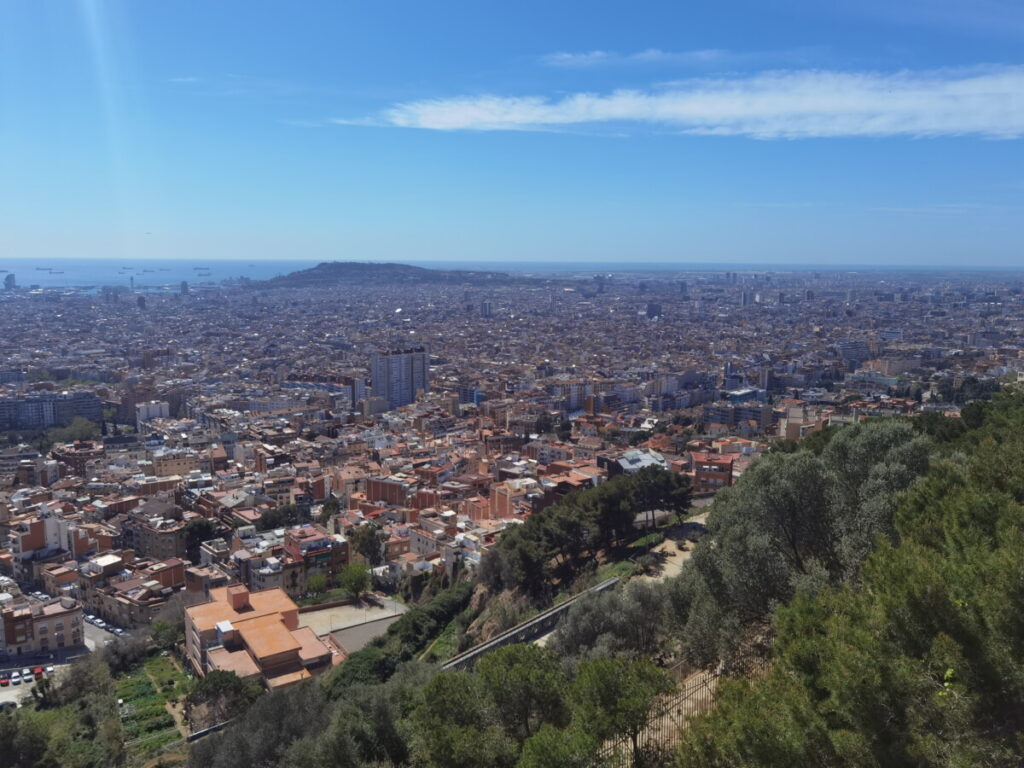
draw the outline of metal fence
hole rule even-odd
[[[690,716],[712,709],[714,702],[714,695],[720,675],[716,672],[708,671],[693,676],[675,691],[660,698],[652,708],[647,724],[640,734],[635,745],[629,736],[621,736],[605,744],[598,752],[598,765],[614,768],[637,768],[664,765],[681,740],[686,721]]]
[[[453,657],[440,666],[443,671],[471,668],[480,657],[505,645],[528,642],[554,629],[562,618],[566,616],[573,603],[587,595],[597,593],[614,587],[619,581],[619,577],[612,577],[584,591],[505,631],[496,636]]]

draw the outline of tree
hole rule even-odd
[[[657,697],[671,690],[672,686],[666,674],[647,660],[633,662],[611,658],[599,658],[582,662],[571,690],[571,695],[579,720],[584,723],[597,739],[605,740],[620,736],[628,737],[632,746],[635,766],[642,764],[643,759],[639,737],[647,723],[650,711]]]
[[[556,656],[552,651],[532,644],[516,644],[501,648],[482,658],[475,670],[485,691],[494,703],[499,721],[504,725],[506,732],[520,744],[535,734],[543,723],[564,727],[569,721],[569,712],[566,699],[567,681]]]
[[[362,594],[370,589],[371,583],[371,573],[369,567],[362,563],[351,563],[342,570],[339,576],[339,583],[341,587],[356,598],[360,598]]]
[[[575,602],[549,640],[548,647],[563,657],[623,656],[632,658],[655,655],[664,645],[668,635],[664,588],[657,584],[640,581],[631,581],[626,586],[584,596]]]
[[[536,597],[543,595],[547,587],[550,570],[550,555],[545,546],[540,534],[540,522],[536,524],[517,526],[505,531],[500,539],[501,545],[502,582],[506,585],[519,589],[526,594]]]
[[[189,749],[189,765],[195,768],[246,768],[281,765],[290,748],[303,739],[319,738],[327,731],[330,721],[331,711],[321,686],[313,681],[307,681],[261,695],[224,732],[195,742]],[[325,767],[332,763],[322,763],[318,768]]]
[[[203,719],[206,727],[232,719],[245,712],[262,693],[262,688],[258,683],[244,680],[234,673],[222,670],[212,670],[197,681],[187,698],[187,704],[191,713],[198,706],[204,707],[206,715]]]
[[[563,730],[546,723],[540,727],[537,733],[525,742],[516,768],[591,768],[595,763],[595,754],[600,744],[587,729],[584,725]]]
[[[284,505],[268,510],[264,511],[255,523],[256,528],[261,531],[269,530],[296,525],[301,522],[301,516],[298,508],[294,505]]]
[[[366,522],[354,528],[350,538],[351,547],[365,558],[372,568],[383,563],[387,534],[376,522]]]
[[[656,466],[641,468],[632,478],[632,483],[637,511],[646,512],[650,515],[648,527],[654,527],[654,512],[663,510],[674,513],[678,520],[689,508],[691,500],[691,485],[688,477],[682,474],[668,471]]]
[[[332,496],[325,500],[322,505],[321,510],[317,518],[317,523],[326,527],[329,523],[332,517],[340,511],[340,501],[336,498]]]
[[[609,545],[620,540],[625,536],[633,532],[636,512],[634,501],[632,497],[632,485],[630,476],[618,475],[601,484],[597,488],[587,492],[587,496],[581,503],[593,506],[597,530],[597,538],[603,545]]]
[[[95,440],[101,435],[98,425],[83,417],[75,417],[67,427],[50,429],[47,433],[47,437],[51,443],[64,443],[78,441]]]
[[[857,570],[857,580],[814,592],[800,591],[774,614],[776,637],[773,670],[758,682],[726,682],[719,690],[715,709],[691,722],[678,756],[683,768],[722,766],[857,765],[927,766],[1020,765],[1019,713],[1024,707],[1024,683],[1019,670],[1024,643],[1024,595],[1019,566],[1024,553],[1024,458],[1024,403],[1010,394],[998,397],[970,430],[952,438],[956,444],[974,446],[970,455],[958,453],[949,461],[933,461],[924,477],[905,490],[890,482],[897,467],[913,462],[915,453],[899,458],[914,441],[884,442],[893,434],[839,435],[833,440],[875,441],[873,446],[837,444],[843,459],[873,452],[873,467],[834,467],[845,474],[844,489],[859,494],[858,514],[865,508],[865,492],[877,481],[882,483],[880,506],[896,502],[893,537],[883,537]]]
[[[150,626],[150,633],[155,644],[160,648],[168,650],[172,648],[184,640],[184,626],[183,622],[177,622],[173,623],[168,621],[154,620]]]
[[[322,573],[314,573],[306,579],[306,587],[309,592],[315,595],[322,593],[327,590],[327,577]]]
[[[422,702],[413,713],[412,721],[416,731],[414,743],[418,745],[417,751],[427,765],[436,768],[480,768],[484,766],[499,768],[511,767],[515,761],[515,748],[497,722],[479,678],[466,672],[442,672],[431,679],[424,689]]]
[[[57,761],[47,756],[48,740],[49,735],[42,721],[36,718],[23,717],[19,712],[15,714],[0,714],[0,760],[5,768],[35,768],[42,766],[57,768]]]
[[[186,555],[192,563],[196,564],[200,563],[200,545],[204,542],[216,537],[218,530],[217,522],[205,517],[196,517],[189,521],[185,528],[186,544]]]

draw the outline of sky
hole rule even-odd
[[[0,250],[6,257],[359,260],[503,262],[627,262],[1024,267],[1024,4],[1011,0],[736,0],[726,3],[450,0],[369,2],[333,0],[0,0]]]

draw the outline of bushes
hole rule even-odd
[[[571,606],[567,615],[549,640],[549,647],[563,657],[621,656],[631,658],[656,655],[668,640],[668,626],[663,586],[646,582],[631,582],[623,587],[584,596]]]
[[[639,538],[633,542],[630,546],[636,549],[650,549],[662,544],[665,540],[665,534],[661,532],[654,532]]]
[[[413,659],[454,619],[467,609],[475,583],[466,581],[439,593],[437,597],[423,605],[412,608],[391,625],[385,635],[376,639],[367,647],[353,654],[327,677],[325,684],[330,698],[336,699],[351,685],[383,682],[391,676],[401,662]]]

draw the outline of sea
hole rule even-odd
[[[195,260],[58,258],[46,259],[0,258],[0,281],[12,272],[19,287],[60,288],[99,288],[103,286],[122,286],[139,290],[175,290],[185,281],[191,284],[219,283],[244,277],[253,280],[264,280],[315,266],[319,262],[314,260]],[[739,271],[859,272],[880,270],[914,272],[928,271],[963,272],[964,268],[909,266],[794,264],[751,264],[720,262],[687,262],[519,261],[451,261],[394,259],[395,262],[437,269],[461,269],[495,271],[535,275],[560,273],[579,274],[665,272],[681,273]],[[1020,271],[974,267],[968,271]]]

